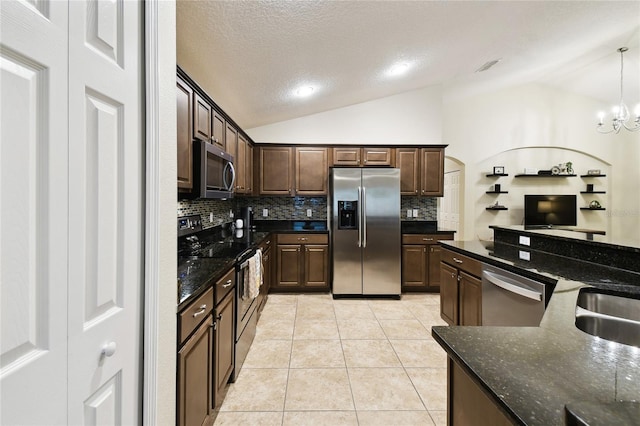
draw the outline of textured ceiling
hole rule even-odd
[[[431,85],[443,84],[447,98],[454,98],[508,85],[539,81],[612,102],[619,96],[619,57],[616,48],[626,45],[631,49],[625,56],[625,93],[629,103],[640,102],[640,48],[640,2],[584,1],[408,1],[207,1],[177,0],[177,62],[245,129],[350,105]],[[409,71],[401,77],[389,78],[386,73],[397,60],[411,64]],[[299,99],[292,92],[301,84],[312,84],[318,87],[312,98]],[[487,72],[473,72],[486,62],[498,58],[503,59]]]

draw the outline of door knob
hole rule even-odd
[[[111,357],[115,352],[117,347],[115,341],[114,343],[113,341],[106,344],[102,347],[101,354],[107,357]]]

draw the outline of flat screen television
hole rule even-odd
[[[576,195],[524,195],[524,225],[528,228],[550,228],[560,226],[577,226],[577,206]]]

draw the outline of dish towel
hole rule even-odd
[[[263,281],[262,272],[262,253],[261,249],[258,249],[255,255],[249,259],[249,279],[247,287],[248,287],[248,295],[250,299],[254,299],[259,295],[260,287]]]

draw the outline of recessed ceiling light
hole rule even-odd
[[[405,73],[409,70],[410,67],[408,63],[404,62],[403,63],[399,63],[394,65],[389,69],[388,74],[391,76],[397,76],[401,75]]]
[[[295,90],[295,95],[299,97],[307,97],[312,95],[315,91],[315,87],[307,85],[306,86],[302,86]]]

